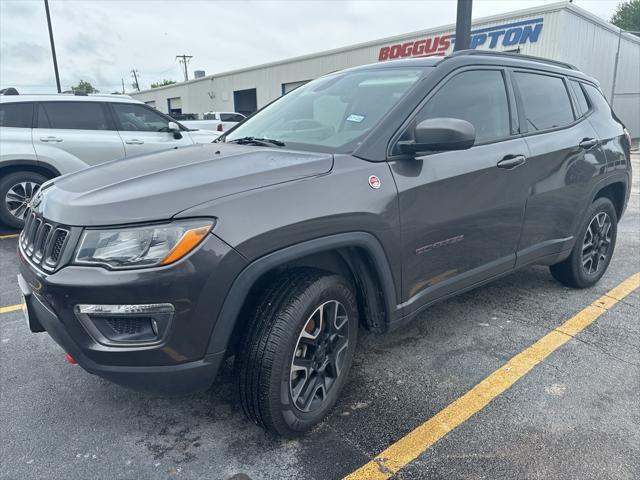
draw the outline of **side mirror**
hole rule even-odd
[[[465,150],[471,148],[475,141],[475,129],[472,124],[464,120],[453,118],[442,117],[424,120],[417,125],[414,130],[413,140],[399,142],[399,146],[403,152],[413,154],[421,152]]]
[[[180,128],[178,124],[174,122],[168,122],[167,127],[169,133],[173,133],[174,140],[175,139],[181,139],[182,135],[180,131]]]

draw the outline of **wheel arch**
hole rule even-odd
[[[247,316],[245,313],[256,293],[276,274],[280,274],[288,268],[309,266],[343,275],[354,284],[359,308],[363,314],[365,326],[373,331],[384,332],[393,319],[397,304],[397,294],[390,266],[384,250],[375,236],[365,232],[350,232],[314,239],[270,253],[250,263],[236,278],[226,297],[212,331],[207,352],[208,354],[235,349],[235,343],[244,329]]]
[[[0,165],[0,175],[2,176],[21,171],[27,171],[41,174],[49,179],[62,175],[57,169],[50,165],[33,160],[10,160],[8,161],[3,161]]]
[[[608,198],[613,204],[616,211],[617,219],[619,221],[624,211],[627,189],[626,182],[620,179],[618,179],[600,188],[594,196],[593,201],[597,200],[599,198]]]

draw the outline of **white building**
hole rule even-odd
[[[471,44],[472,48],[515,52],[567,62],[599,80],[603,92],[634,137],[640,136],[640,38],[624,31],[567,1],[473,21]],[[242,69],[206,76],[174,85],[133,93],[132,96],[166,113],[192,113],[201,114],[208,111],[234,111],[250,113],[305,82],[334,71],[365,64],[415,56],[444,55],[452,52],[456,25],[448,26],[426,30]]]

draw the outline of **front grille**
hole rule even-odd
[[[51,223],[35,212],[29,211],[25,219],[25,224],[20,239],[20,247],[23,254],[35,264],[50,272],[58,266],[69,236],[70,231],[68,227],[63,226]]]

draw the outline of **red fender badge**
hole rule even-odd
[[[381,186],[381,180],[375,175],[371,175],[369,178],[369,184],[371,188],[375,189],[379,189]]]

